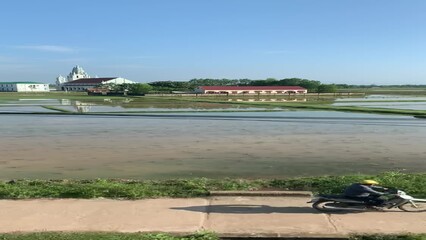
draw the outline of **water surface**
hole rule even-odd
[[[229,177],[262,178],[357,173],[374,173],[390,170],[399,170],[411,172],[420,172],[426,170],[424,159],[426,152],[426,121],[402,116],[397,117],[384,115],[317,111],[293,111],[289,112],[243,113],[223,113],[161,114],[145,116],[88,116],[0,115],[0,151],[2,155],[0,162],[0,175],[2,179],[21,178],[117,178],[157,179],[181,177]]]

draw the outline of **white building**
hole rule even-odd
[[[83,68],[77,65],[72,70],[68,75],[67,78],[66,78],[61,75],[56,78],[56,84],[59,86],[65,83],[73,81],[78,79],[85,78],[91,78],[84,70]]]
[[[39,83],[35,82],[0,82],[0,92],[48,92],[50,91],[49,86],[48,84]]]
[[[109,83],[117,84],[121,84],[128,83],[132,84],[136,82],[123,78],[119,77],[110,77],[104,78],[106,77],[98,78],[100,77],[91,78],[83,69],[83,68],[77,65],[71,71],[66,78],[60,75],[56,79],[57,90],[70,91],[85,91],[89,88],[93,88],[98,86],[102,84],[111,84]]]
[[[112,77],[110,78],[85,78],[79,79],[62,84],[61,89],[61,90],[68,91],[87,91],[87,89],[97,87],[101,85],[108,84],[133,84],[137,82],[135,82],[124,78],[118,77]]]

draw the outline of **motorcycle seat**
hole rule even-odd
[[[325,194],[321,194],[318,196],[325,198],[346,198],[342,195],[339,195]]]

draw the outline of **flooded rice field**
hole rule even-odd
[[[424,102],[414,102],[416,103],[410,102],[360,102],[354,103],[344,102],[334,103],[333,106],[357,106],[361,107],[378,108],[402,109],[421,110],[426,110],[426,101]]]
[[[286,112],[257,112],[153,114],[145,116],[106,116],[0,115],[0,176],[4,179],[31,178],[49,179],[56,178],[74,178],[78,179],[109,178],[159,179],[172,178],[209,177],[216,178],[224,177],[267,178],[332,174],[363,173],[374,173],[391,170],[417,172],[426,171],[425,157],[426,153],[426,121],[409,117],[383,115],[312,111],[290,111]]]
[[[341,98],[337,98],[334,100],[338,102],[345,101],[420,101],[426,101],[426,97],[422,96],[416,96],[396,95],[366,95],[363,97],[349,97]]]
[[[332,105],[335,106],[354,106],[372,108],[382,108],[399,109],[422,110],[426,110],[426,97],[411,97],[396,95],[369,95],[362,98],[337,98]]]

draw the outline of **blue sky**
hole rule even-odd
[[[36,81],[52,83],[59,74],[67,75],[77,63],[93,76],[97,75],[101,77],[118,76],[141,82],[161,81],[165,80],[184,81],[194,78],[247,78],[254,79],[298,77],[321,81],[326,83],[369,84],[426,84],[426,1],[422,0],[226,0],[127,0],[116,1],[108,0],[72,1],[58,0],[12,0],[2,1],[0,11],[0,81]]]

